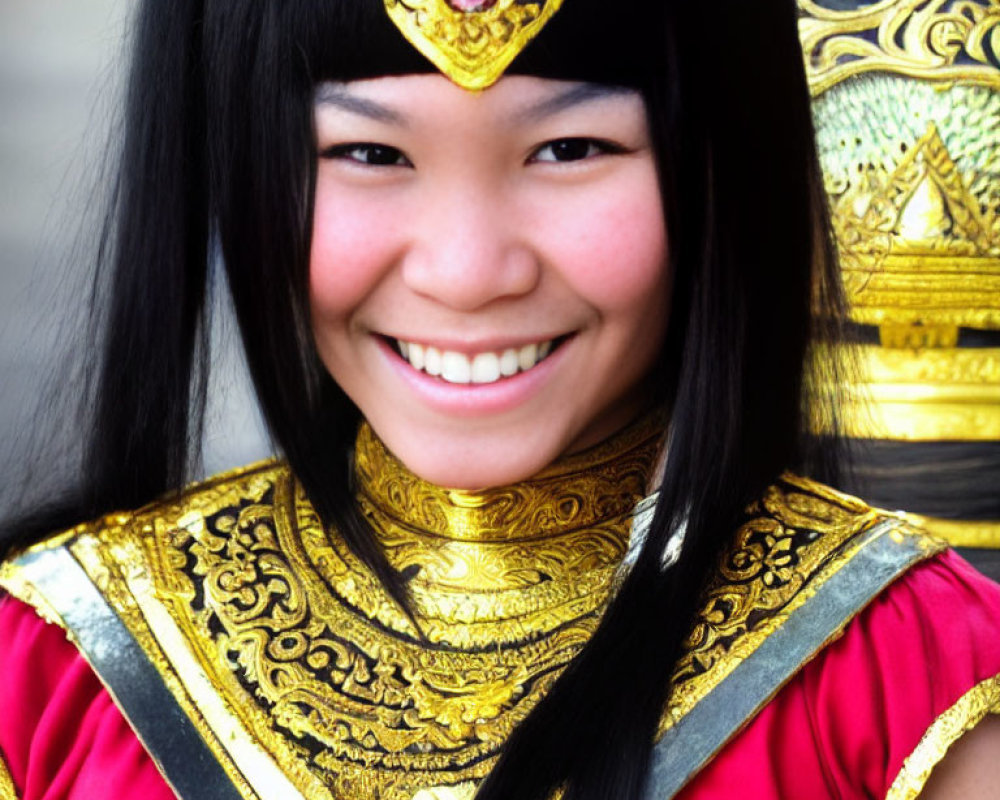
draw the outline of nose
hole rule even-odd
[[[530,235],[505,209],[510,207],[500,193],[464,187],[446,187],[425,201],[420,213],[411,221],[414,225],[410,248],[402,260],[403,279],[411,290],[455,310],[472,311],[496,301],[530,294],[538,284],[541,274],[540,261],[529,240]]]

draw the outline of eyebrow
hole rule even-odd
[[[594,83],[580,83],[518,111],[514,116],[515,123],[531,123],[559,113],[575,106],[608,98],[635,94],[635,90],[622,86]],[[407,117],[399,112],[372,100],[354,95],[341,84],[330,82],[319,85],[316,91],[314,101],[316,106],[330,105],[384,123],[407,126]]]
[[[403,126],[407,124],[406,118],[398,112],[370,99],[362,98],[352,94],[341,85],[334,83],[323,83],[317,89],[314,100],[316,106],[331,105],[376,121]]]
[[[608,98],[632,95],[636,93],[634,89],[622,86],[596,83],[579,83],[553,96],[542,100],[518,112],[515,116],[515,122],[536,122],[546,117],[552,116],[575,106]]]

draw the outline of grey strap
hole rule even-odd
[[[134,638],[67,548],[59,548],[26,554],[17,560],[25,576],[41,593],[67,626],[80,649],[105,686],[180,800],[242,800],[239,792]],[[109,795],[116,787],[108,786]]]
[[[646,800],[667,800],[675,796],[733,736],[740,728],[765,706],[780,688],[848,622],[884,589],[913,564],[927,557],[928,552],[920,537],[896,538],[885,534],[899,523],[887,520],[868,531],[860,551],[819,587],[815,595],[790,615],[787,620],[675,725],[668,730],[654,747],[651,771],[645,794]]]

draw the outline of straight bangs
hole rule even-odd
[[[730,468],[744,475],[733,505],[749,500],[783,468],[801,460],[802,366],[811,332],[811,285],[835,286],[804,76],[791,3],[750,11],[729,3],[722,25],[708,12],[681,2],[648,3],[568,0],[508,72],[633,86],[645,97],[658,162],[674,278],[674,294],[667,343],[653,383],[661,401],[672,404],[675,434],[697,453],[712,453],[698,487],[678,482],[679,508],[728,484]],[[308,277],[315,167],[312,97],[319,82],[436,71],[400,33],[377,0],[207,0],[202,23],[211,208],[259,398],[272,433],[308,488],[311,463],[328,476],[337,463],[337,484],[345,484],[359,414],[323,369],[315,351],[309,318]],[[781,45],[761,48],[745,38],[748,29]],[[314,500],[328,522],[323,494],[317,482]],[[715,29],[708,39],[687,32]],[[750,465],[748,453],[769,454]]]
[[[255,386],[270,430],[297,471],[308,483],[307,463],[319,458],[315,443],[332,444],[316,431],[333,434],[338,462],[352,446],[359,416],[355,407],[328,377],[315,352],[309,316],[308,273],[315,175],[314,94],[318,83],[437,71],[403,36],[388,17],[381,0],[205,0],[201,28],[210,215],[224,261]],[[652,10],[633,0],[611,6],[598,0],[569,0],[513,63],[508,73],[627,86],[640,90],[647,99],[664,94],[671,48],[662,46],[671,4],[659,4]],[[667,115],[650,107],[653,126],[661,141]],[[666,107],[662,95],[655,105]],[[316,493],[318,507],[326,505]]]
[[[657,57],[658,18],[663,17],[662,3],[655,6],[635,0],[618,0],[614,5],[603,0],[567,0],[505,72],[539,77],[645,88]],[[408,42],[391,21],[381,0],[308,0],[290,5],[298,7],[287,16],[294,29],[289,31],[302,54],[315,82],[359,79],[390,75],[437,72],[436,68]]]

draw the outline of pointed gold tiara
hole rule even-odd
[[[485,89],[497,81],[509,65],[559,9],[564,0],[384,0],[388,14],[407,40],[449,78],[463,88],[470,90]]]

